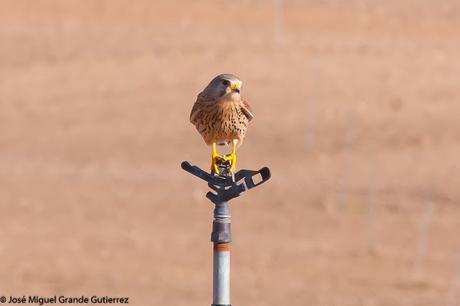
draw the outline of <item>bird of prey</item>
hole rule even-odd
[[[236,76],[231,74],[222,74],[215,77],[198,96],[190,115],[190,121],[196,128],[207,144],[212,146],[212,161],[211,170],[219,175],[219,170],[218,163],[226,162],[230,161],[230,172],[234,172],[236,165],[236,150],[242,143],[246,134],[248,124],[253,118],[252,110],[247,102],[240,97],[242,81]],[[217,152],[216,145],[227,145],[232,143],[232,153],[223,156]]]

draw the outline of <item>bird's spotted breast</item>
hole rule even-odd
[[[231,142],[233,139],[237,139],[241,145],[241,143],[245,136],[249,120],[244,114],[241,109],[242,106],[238,103],[239,101],[222,101],[220,102],[201,105],[199,112],[195,118],[195,124],[197,129],[204,139],[207,144],[211,144],[212,142],[223,143]]]

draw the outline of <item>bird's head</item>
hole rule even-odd
[[[207,96],[211,98],[220,98],[235,99],[239,99],[241,90],[242,82],[237,76],[230,74],[222,74],[215,77],[204,90],[203,93]]]

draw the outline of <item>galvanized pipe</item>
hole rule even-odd
[[[213,262],[213,305],[230,305],[230,254],[229,243],[214,243]]]
[[[212,226],[211,240],[214,244],[213,253],[213,302],[212,306],[230,306],[230,253],[231,231],[231,217],[228,202],[222,202],[215,205],[214,213],[213,228]]]

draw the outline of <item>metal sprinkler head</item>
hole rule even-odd
[[[208,183],[208,185],[215,193],[209,191],[206,195],[207,198],[217,205],[219,203],[232,199],[241,195],[241,193],[258,186],[266,182],[271,178],[271,173],[269,167],[264,167],[257,171],[253,170],[242,169],[235,173],[232,173],[231,176],[211,174],[206,172],[197,166],[194,165],[187,161],[181,163],[181,168],[195,176],[200,178]],[[255,178],[260,174],[260,180],[256,183]],[[226,173],[225,171],[220,173]]]
[[[267,166],[257,171],[243,169],[235,173],[231,171],[231,163],[225,162],[217,164],[218,174],[213,171],[208,173],[187,161],[182,162],[181,166],[184,170],[201,179],[207,182],[212,191],[208,192],[206,196],[215,206],[213,214],[213,222],[212,227],[211,240],[214,244],[213,253],[213,301],[212,306],[231,306],[230,301],[230,251],[229,244],[232,240],[231,227],[231,217],[229,203],[228,201],[239,196],[244,192],[260,185],[264,183],[270,179],[271,173]],[[254,179],[259,176],[261,178],[257,181]]]

